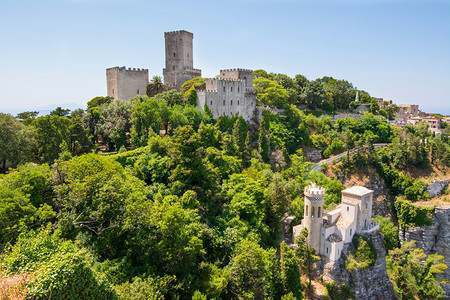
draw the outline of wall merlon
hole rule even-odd
[[[193,36],[193,33],[183,30],[178,30],[176,31],[172,31],[166,32],[164,33],[165,37],[167,35],[173,35],[186,34],[192,36]]]
[[[253,72],[253,70],[240,68],[235,68],[231,69],[224,69],[219,71],[222,72],[230,72],[234,71],[247,72]]]

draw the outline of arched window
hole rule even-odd
[[[173,57],[176,57],[176,53],[173,53]]]
[[[173,70],[175,70],[175,66],[173,66]]]

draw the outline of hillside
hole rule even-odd
[[[426,125],[394,127],[385,119],[367,113],[358,119],[346,118],[335,121],[304,113],[285,99],[281,113],[262,112],[261,118],[248,122],[236,115],[214,117],[185,102],[182,94],[170,90],[151,98],[146,96],[114,101],[101,97],[91,100],[86,111],[79,110],[71,113],[61,108],[46,116],[38,117],[32,113],[22,114],[20,120],[6,114],[0,114],[0,119],[6,151],[1,152],[3,162],[14,166],[0,175],[0,270],[6,290],[22,297],[45,299],[49,297],[99,299],[125,299],[160,298],[177,299],[234,298],[285,299],[314,297],[309,279],[324,286],[330,298],[368,294],[375,296],[390,295],[389,281],[396,295],[438,299],[444,295],[436,280],[444,270],[440,257],[428,256],[427,263],[413,244],[398,244],[398,229],[431,226],[434,208],[418,208],[410,203],[428,200],[427,183],[447,176],[450,163],[450,143],[447,129],[437,136],[428,131]],[[373,213],[377,216],[384,238],[377,232],[372,236],[356,236],[337,263],[344,264],[350,279],[358,273],[371,279],[385,263],[386,274],[381,279],[386,287],[382,291],[363,289],[365,282],[360,281],[356,290],[349,279],[344,286],[326,280],[307,266],[327,264],[327,260],[310,249],[306,239],[288,247],[283,242],[282,224],[287,216],[295,216],[291,225],[299,224],[304,215],[304,188],[313,183],[325,188],[324,207],[329,210],[340,203],[342,189],[358,184],[374,190],[375,196]],[[336,165],[329,165],[321,172],[313,171],[313,164],[305,158],[312,148],[324,157],[355,148],[360,149]],[[414,272],[395,267],[399,257],[414,268]],[[408,276],[407,286],[401,286],[395,279],[399,272]],[[110,152],[98,152],[99,140],[104,141]],[[374,143],[390,144],[386,147],[374,148]],[[25,283],[20,280],[30,273]]]

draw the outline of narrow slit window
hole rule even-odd
[[[139,95],[139,90],[137,90],[137,94]]]
[[[239,92],[240,88],[239,90],[239,86],[237,89],[237,92]]]
[[[232,92],[233,91],[233,87],[230,87],[230,91]]]
[[[210,101],[210,105],[212,106],[212,101]]]
[[[225,92],[225,87],[223,87],[223,92]]]
[[[238,99],[237,105],[240,105],[240,101]]]
[[[230,104],[232,107],[233,104],[233,100],[230,100]]]
[[[311,209],[311,217],[314,217],[315,215],[315,209],[313,206]]]
[[[223,100],[223,104],[225,107],[225,100]]]
[[[173,66],[173,70],[175,70],[175,66]]]
[[[176,57],[176,53],[173,53],[173,57]]]
[[[318,212],[317,216],[320,217],[321,212],[321,208],[319,206],[318,211]]]
[[[305,216],[308,216],[308,212],[309,208],[307,204],[305,210]]]

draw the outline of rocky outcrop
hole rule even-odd
[[[378,230],[369,234],[361,234],[370,240],[377,250],[377,258],[374,266],[363,270],[358,270],[351,272],[347,271],[345,267],[345,258],[350,254],[353,249],[353,245],[349,244],[344,247],[341,257],[335,262],[329,262],[325,264],[323,272],[323,280],[328,281],[333,281],[339,284],[344,283],[349,286],[356,297],[356,299],[397,299],[393,290],[386,271],[386,251],[384,245],[384,240],[383,236]]]
[[[450,181],[450,180],[445,180],[441,181],[435,181],[432,183],[428,185],[427,190],[431,197],[440,196],[447,187]]]
[[[437,277],[439,281],[450,278],[450,205],[445,206],[436,207],[434,214],[432,215],[433,223],[431,226],[408,228],[404,234],[401,230],[399,236],[402,241],[409,241],[413,240],[416,242],[416,246],[424,250],[424,254],[436,254],[444,256],[444,261],[448,268],[444,272]],[[450,283],[446,284],[440,284],[446,293],[446,297],[450,298]]]

